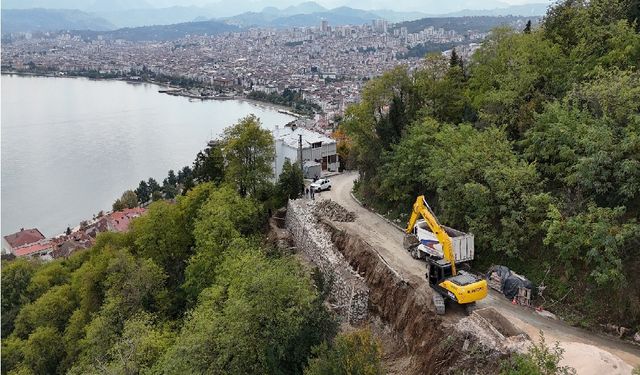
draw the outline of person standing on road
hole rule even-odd
[[[314,200],[315,200],[315,189],[312,187],[311,186],[310,191],[311,199]]]
[[[308,200],[309,196],[309,189],[307,186],[305,189],[305,198],[307,198]]]

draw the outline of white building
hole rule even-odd
[[[281,174],[284,163],[287,158],[291,163],[300,162],[300,138],[302,141],[302,152],[303,170],[306,178],[311,178],[316,177],[318,170],[323,172],[330,171],[338,171],[338,160],[336,144],[336,140],[328,137],[320,133],[298,127],[294,129],[288,126],[282,127],[276,126],[273,132],[275,142],[276,156],[274,163],[274,173],[276,178]]]

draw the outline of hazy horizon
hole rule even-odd
[[[6,0],[2,2],[2,9],[35,8],[33,7],[76,9],[88,11],[101,11],[131,9],[158,8],[177,6],[215,7],[219,6],[233,12],[259,11],[268,6],[284,8],[301,4],[309,1],[287,0],[254,0],[238,2],[234,0],[133,0],[126,1],[122,0],[96,0],[92,1],[80,0]],[[445,2],[437,0],[316,0],[315,2],[328,9],[343,6],[367,10],[388,9],[399,11],[421,12],[428,14],[439,14],[459,11],[464,9],[477,10],[504,8],[517,5],[536,4],[551,4],[553,0],[457,0]]]

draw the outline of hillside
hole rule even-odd
[[[640,246],[640,70],[640,35],[636,29],[639,13],[630,1],[612,4],[604,0],[562,2],[551,10],[540,25],[529,32],[507,29],[496,30],[474,55],[464,63],[453,55],[450,60],[438,54],[428,56],[423,69],[410,73],[400,66],[369,83],[362,93],[362,102],[349,108],[340,127],[342,157],[359,170],[361,178],[356,191],[369,205],[404,223],[415,196],[425,195],[441,221],[446,225],[475,234],[476,270],[485,271],[493,264],[504,264],[547,288],[538,303],[575,324],[598,329],[607,324],[640,330]],[[481,28],[491,17],[465,18],[466,24],[457,28]],[[414,31],[434,21],[421,20],[405,24]]]
[[[237,31],[238,27],[214,20],[208,21],[190,22],[167,25],[147,26],[131,28],[124,28],[105,32],[87,31],[77,31],[76,33],[86,38],[95,38],[100,36],[112,39],[120,39],[134,41],[155,41],[174,40],[182,38],[188,35],[213,35],[225,32],[230,32]]]
[[[226,18],[224,22],[244,27],[258,26],[265,27],[300,27],[319,26],[322,20],[327,20],[330,25],[360,25],[369,23],[374,19],[380,19],[380,17],[372,12],[346,7],[341,7],[329,10],[315,11],[317,8],[306,7],[308,12],[302,13],[292,13],[295,12],[300,12],[301,8],[278,10],[270,9],[260,12],[248,12],[232,17]]]
[[[190,6],[191,7],[176,6],[165,8],[113,10],[105,10],[93,13],[107,20],[119,28],[130,27],[137,27],[153,25],[165,25],[195,21],[199,16],[208,19],[212,18],[217,14],[213,11],[209,11],[208,9]]]
[[[469,30],[473,30],[481,32],[487,32],[498,26],[511,24],[518,21],[536,20],[541,17],[504,16],[464,16],[462,17],[429,17],[416,20],[403,22],[395,24],[394,28],[406,27],[409,33],[416,33],[430,26],[436,28],[442,28],[446,30],[454,30],[460,34],[464,34]]]
[[[114,25],[102,18],[77,10],[55,9],[2,9],[1,13],[2,17],[2,23],[1,25],[2,33],[27,32],[40,32],[64,30],[80,30],[89,29],[101,31],[115,29]]]
[[[440,15],[442,17],[465,17],[488,16],[507,16],[511,15],[518,16],[539,17],[544,15],[549,7],[549,3],[540,3],[538,4],[532,4],[514,5],[502,8],[486,9],[465,9],[460,11],[448,13]]]

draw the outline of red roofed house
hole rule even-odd
[[[35,243],[28,244],[14,249],[14,254],[18,257],[34,257],[39,256],[47,259],[51,259],[51,254],[54,249],[54,243],[50,240],[42,240]]]
[[[45,239],[44,235],[36,228],[31,229],[21,229],[20,231],[3,237],[2,246],[3,252],[8,253],[15,253],[14,249],[27,245],[32,244]]]
[[[107,220],[110,231],[120,232],[124,232],[128,230],[131,220],[137,217],[141,216],[145,213],[146,209],[141,207],[136,207],[132,208],[127,208],[120,211],[113,212],[107,215]]]

